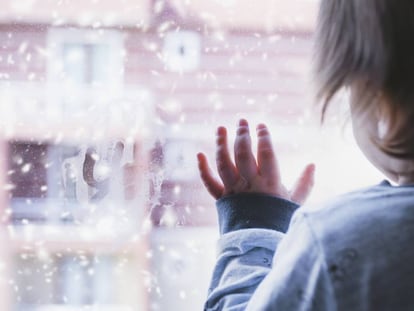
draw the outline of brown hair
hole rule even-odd
[[[315,73],[318,100],[322,103],[322,120],[333,96],[344,87],[350,87],[352,91],[356,90],[358,99],[357,112],[370,111],[376,111],[388,126],[386,134],[382,138],[372,137],[378,146],[386,153],[396,157],[405,158],[414,157],[414,0],[321,0],[316,36]]]

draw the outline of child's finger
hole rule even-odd
[[[213,176],[206,157],[203,153],[199,153],[197,154],[198,162],[198,166],[200,174],[200,176],[206,188],[211,195],[216,199],[218,199],[223,195],[224,189],[223,185],[218,182]]]
[[[293,189],[292,190],[290,199],[295,202],[299,204],[303,204],[306,200],[310,193],[313,187],[314,183],[314,179],[315,165],[313,164],[308,164],[297,181]]]
[[[231,189],[238,179],[238,175],[237,170],[230,156],[228,148],[227,135],[227,131],[225,127],[219,127],[217,131],[217,142],[216,162],[217,168],[219,175],[223,182],[225,189]]]
[[[258,171],[257,166],[251,147],[251,140],[248,123],[245,119],[240,120],[234,147],[235,159],[236,165],[240,175],[247,181],[252,180],[257,175]]]
[[[267,127],[263,124],[259,124],[257,127],[258,144],[257,157],[259,174],[264,178],[269,181],[276,186],[280,181],[280,174],[276,156],[275,155],[273,148],[270,134]]]

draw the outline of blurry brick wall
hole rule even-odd
[[[158,118],[153,121],[159,129],[156,135],[161,142],[161,149],[170,143],[179,145],[188,140],[193,147],[188,150],[194,154],[189,157],[194,160],[191,170],[196,171],[195,154],[199,150],[214,154],[214,134],[216,125],[234,125],[238,117],[246,117],[250,119],[285,124],[302,121],[307,118],[310,97],[308,76],[311,52],[311,39],[309,34],[281,33],[264,33],[243,31],[223,32],[201,32],[200,65],[196,70],[182,74],[168,71],[162,58],[163,35],[156,31],[144,32],[130,28],[120,31],[124,36],[125,57],[124,68],[124,82],[126,87],[147,89],[153,96]],[[47,43],[48,26],[21,26],[2,25],[0,31],[0,82],[46,82],[48,58]],[[162,183],[160,203],[152,206],[154,223],[159,223],[167,205],[179,225],[210,225],[216,223],[214,202],[204,190],[194,171],[189,177],[176,180],[167,176]],[[289,145],[278,145],[279,152],[289,152]]]

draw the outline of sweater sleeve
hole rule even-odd
[[[289,228],[290,218],[298,206],[293,203],[279,198],[259,194],[251,195],[244,194],[225,198],[217,202],[221,235],[218,245],[219,254],[213,274],[205,309],[209,311],[218,310],[282,310],[286,311],[295,310],[316,310],[323,311],[336,309],[329,277],[327,272],[323,255],[304,214],[296,213]],[[266,217],[259,216],[253,211],[265,213]],[[254,221],[248,220],[252,214]],[[245,213],[248,204],[250,209]]]

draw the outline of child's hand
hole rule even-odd
[[[231,160],[228,148],[227,141],[227,133],[226,128],[222,127],[218,128],[217,135],[217,146],[216,161],[218,172],[222,182],[217,181],[213,176],[204,154],[200,153],[198,155],[199,169],[201,178],[210,194],[216,199],[228,195],[242,193],[261,193],[273,195],[301,204],[306,200],[313,186],[314,172],[315,166],[312,164],[307,165],[296,184],[291,191],[288,191],[282,183],[276,157],[273,150],[270,134],[266,126],[262,124],[257,126],[258,145],[257,156],[257,162],[252,151],[248,124],[246,120],[240,120],[234,147],[235,163]]]

